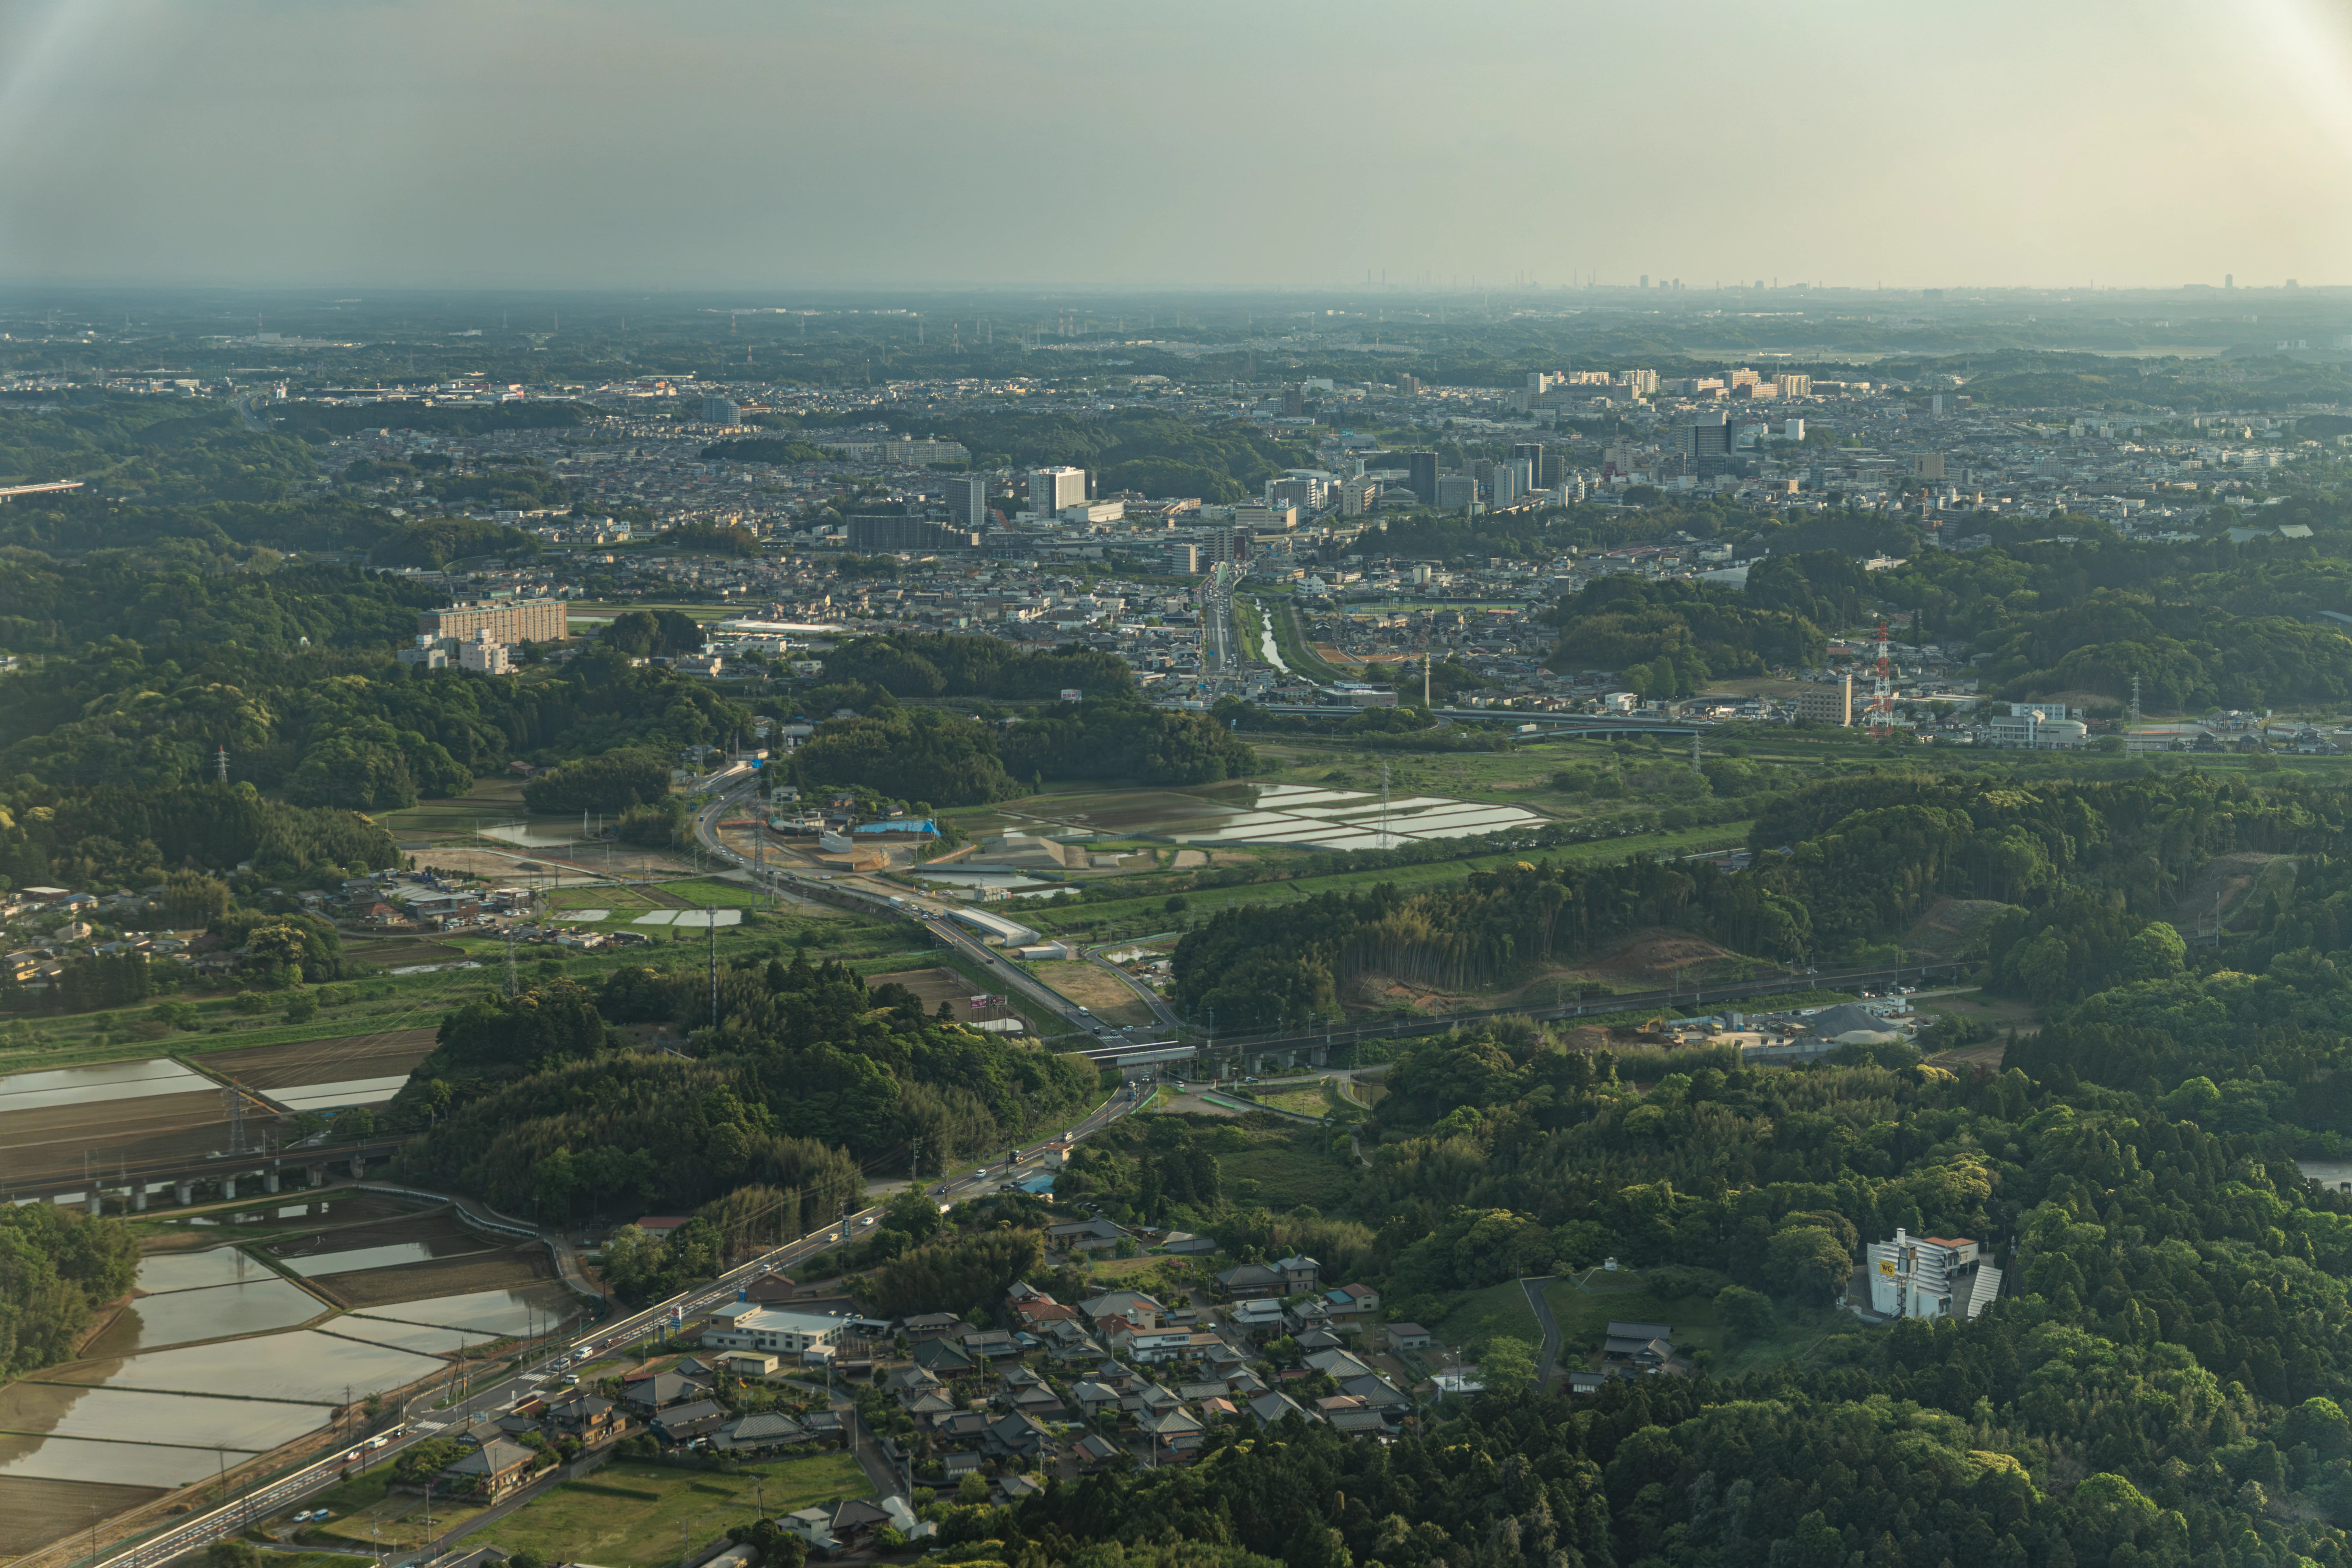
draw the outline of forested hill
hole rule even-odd
[[[2287,784],[2271,789],[2143,768],[2137,776],[2015,784],[2000,777],[1888,771],[1829,781],[1774,800],[1754,823],[1755,868],[1728,875],[1706,862],[1559,866],[1534,859],[1412,896],[1385,886],[1272,910],[1244,905],[1223,910],[1179,945],[1174,972],[1182,1002],[1232,1021],[1296,1022],[1324,1014],[1358,978],[1372,973],[1449,989],[1495,985],[1544,963],[1583,962],[1647,927],[1686,931],[1739,952],[1786,964],[1894,962],[1914,923],[1947,897],[1990,905],[1981,953],[1998,982],[2040,1000],[2073,1000],[2116,979],[2165,977],[2181,971],[2182,942],[2168,921],[2190,878],[2215,855],[2238,850],[2320,857],[2296,888],[2299,901],[2352,852],[2352,790]],[[2286,931],[2335,926],[2336,910],[2300,903],[2277,914]]]
[[[614,1206],[694,1208],[752,1186],[792,1194],[785,1239],[832,1217],[836,1201],[863,1192],[859,1163],[901,1157],[919,1138],[929,1160],[950,1163],[1089,1102],[1098,1076],[1087,1062],[929,1016],[914,995],[893,984],[873,991],[846,968],[778,960],[730,966],[720,976],[716,1027],[700,971],[619,970],[593,991],[562,981],[510,998],[478,999],[445,1018],[435,1052],[418,1066],[389,1113],[394,1124],[434,1128],[403,1157],[415,1180],[449,1182],[548,1219]],[[694,1060],[637,1054],[612,1026],[658,1021],[684,1026],[694,1033]]]
[[[1065,1185],[1114,1215],[1213,1233],[1226,1246],[1296,1247],[1381,1289],[1386,1310],[1508,1366],[1496,1299],[1612,1259],[1662,1318],[1711,1327],[1699,1377],[1644,1377],[1572,1401],[1509,1387],[1436,1407],[1424,1429],[1382,1449],[1301,1426],[1251,1443],[1220,1435],[1190,1470],[1068,1486],[1011,1510],[959,1511],[947,1536],[1146,1540],[1164,1531],[1297,1563],[1625,1564],[2345,1564],[2352,1503],[2352,1194],[2305,1178],[2297,1164],[2352,1153],[2351,792],[2261,776],[2227,782],[2138,763],[2081,781],[1890,771],[1827,782],[1771,804],[1756,823],[1754,870],[1643,862],[1572,870],[1530,862],[1413,897],[1390,889],[1213,920],[1180,950],[1177,978],[1188,1005],[1309,1012],[1365,972],[1460,984],[1604,951],[1630,931],[1664,925],[1788,961],[1895,952],[1920,910],[1959,898],[1981,912],[1974,951],[1990,992],[2032,1002],[2044,1022],[1990,1072],[1945,1071],[1904,1044],[1854,1045],[1801,1067],[1755,1065],[1732,1049],[1608,1046],[1517,1019],[1403,1044],[1354,1141],[1370,1165],[1317,1209],[1236,1202],[1212,1158],[1223,1132],[1153,1128],[1124,1159],[1089,1152]],[[1864,1252],[1896,1231],[1977,1240],[2005,1273],[2003,1292],[1974,1321],[1868,1327],[1836,1310]],[[2291,856],[2294,871],[2231,912],[2216,946],[2189,947],[2168,917],[2221,854]],[[1601,1313],[1563,1279],[1552,1299]]]

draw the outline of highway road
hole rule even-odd
[[[717,831],[718,821],[743,805],[748,788],[714,801],[696,814],[695,835],[711,856],[751,876],[754,883],[789,896],[805,897],[819,889],[830,896],[852,898],[883,914],[894,914],[922,926],[938,942],[957,952],[1009,990],[1017,990],[1039,1008],[1062,1020],[1072,1029],[1110,1044],[1122,1039],[1122,1032],[1103,1023],[1088,1010],[1056,993],[949,918],[949,903],[912,892],[879,893],[856,885],[852,879],[829,878],[770,867],[763,871],[749,858],[725,845]]]
[[[1966,965],[1946,963],[1848,968],[1827,972],[1785,973],[1742,982],[1666,988],[1538,1005],[1526,1005],[1402,1019],[1385,1016],[1365,1022],[1224,1036],[1214,1040],[1215,1048],[1247,1056],[1275,1054],[1373,1038],[1392,1038],[1433,1033],[1509,1015],[1558,1022],[1647,1010],[1728,1005],[1746,998],[1811,989],[1866,990],[1960,974]],[[1076,1029],[1110,1044],[1122,1036],[1029,975],[947,918],[947,904],[917,894],[880,895],[832,879],[770,869],[770,884],[787,893],[800,888],[819,888],[916,921],[944,944],[951,946]],[[696,831],[708,848],[724,861],[757,876],[751,860],[719,842],[714,826],[721,814],[740,805],[740,796],[731,796],[698,813]]]

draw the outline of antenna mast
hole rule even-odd
[[[1883,731],[1892,725],[1894,714],[1894,686],[1891,672],[1888,630],[1886,623],[1882,619],[1877,628],[1875,666],[1869,723],[1874,730]]]

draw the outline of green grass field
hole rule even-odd
[[[1221,1172],[1229,1195],[1236,1181],[1254,1181],[1258,1184],[1253,1202],[1265,1202],[1279,1211],[1301,1205],[1328,1210],[1343,1204],[1355,1189],[1360,1170],[1321,1146],[1327,1131],[1300,1125],[1295,1131],[1288,1128],[1254,1134],[1250,1149],[1218,1154]]]
[[[761,894],[748,885],[713,879],[699,879],[662,884],[664,892],[703,907],[755,908],[764,901]]]
[[[820,1503],[868,1495],[872,1489],[855,1457],[844,1451],[754,1465],[727,1474],[615,1460],[585,1479],[563,1484],[466,1541],[468,1549],[497,1545],[509,1552],[530,1548],[551,1562],[593,1562],[609,1568],[670,1568],[679,1558],[682,1539],[697,1546],[716,1539],[730,1525],[750,1523],[762,1507],[772,1518]]]
[[[1484,1342],[1499,1335],[1520,1339],[1539,1352],[1543,1332],[1518,1281],[1514,1280],[1454,1297],[1441,1324],[1433,1328],[1442,1343],[1469,1347],[1473,1357]]]

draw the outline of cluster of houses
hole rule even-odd
[[[1231,1304],[1223,1310],[1169,1306],[1146,1291],[1118,1288],[1070,1305],[1024,1282],[1011,1288],[1004,1307],[1018,1330],[973,1329],[945,1313],[904,1321],[913,1364],[886,1376],[883,1385],[919,1434],[917,1444],[935,1457],[934,1485],[950,1488],[994,1461],[1013,1461],[1013,1470],[1066,1456],[1081,1469],[1101,1468],[1130,1452],[1153,1463],[1181,1460],[1201,1447],[1211,1426],[1238,1420],[1270,1426],[1294,1414],[1356,1435],[1393,1436],[1413,1401],[1343,1335],[1358,1333],[1379,1305],[1378,1293],[1360,1284],[1322,1290],[1314,1259],[1290,1257],[1274,1265],[1244,1265],[1217,1278]],[[1301,1366],[1267,1381],[1264,1340],[1294,1337]],[[1336,1392],[1302,1401],[1279,1385],[1319,1373],[1329,1378]],[[1034,1484],[1013,1473],[998,1482],[1009,1496]],[[1426,1346],[1428,1336],[1412,1325],[1399,1325],[1411,1346]],[[1042,1349],[1044,1372],[1017,1357],[1031,1347]],[[1002,1371],[992,1369],[998,1355],[1017,1358]],[[1072,1439],[1062,1433],[1075,1423],[1087,1429]]]
[[[827,1409],[792,1415],[773,1411],[733,1415],[714,1397],[715,1378],[720,1368],[742,1375],[762,1375],[776,1369],[776,1356],[737,1353],[707,1360],[687,1358],[669,1369],[632,1373],[624,1378],[623,1398],[616,1402],[580,1386],[526,1398],[503,1415],[480,1420],[452,1435],[464,1452],[442,1471],[437,1485],[496,1502],[552,1464],[547,1449],[567,1437],[590,1447],[633,1431],[650,1435],[666,1446],[747,1458],[843,1444],[846,1426],[841,1415]]]
[[[142,893],[121,891],[102,896],[37,885],[0,894],[0,929],[22,922],[31,929],[21,934],[33,939],[0,956],[6,976],[26,989],[37,991],[60,981],[68,960],[79,957],[131,954],[152,961],[163,957],[188,963],[192,944],[173,936],[129,934],[100,942],[99,925],[144,925],[150,904],[163,896],[165,889],[157,885]]]

